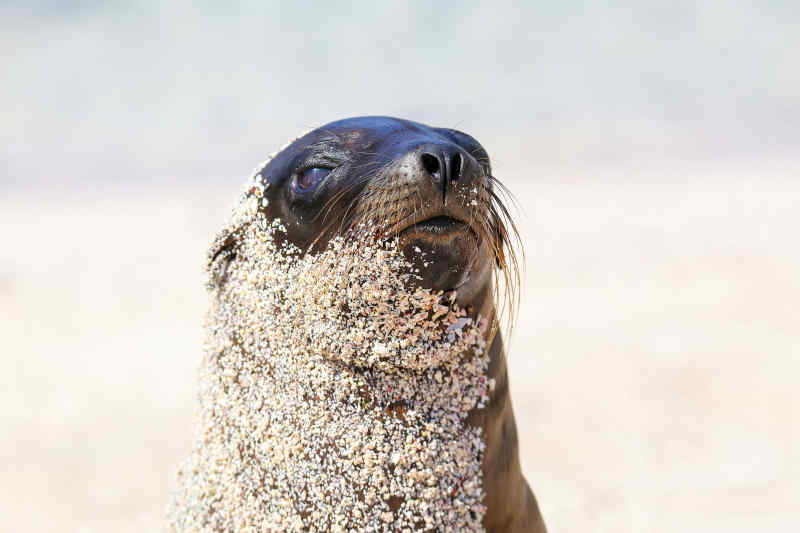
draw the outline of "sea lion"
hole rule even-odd
[[[513,238],[517,233],[498,195],[499,182],[492,176],[488,154],[476,140],[461,132],[388,117],[360,117],[334,122],[297,138],[257,170],[209,252],[209,285],[212,295],[195,443],[192,455],[179,472],[179,483],[169,515],[172,531],[244,531],[447,530],[543,532],[545,528],[536,500],[522,475],[497,308],[497,273],[505,274],[506,308],[513,314],[518,277]]]

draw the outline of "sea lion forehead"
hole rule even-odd
[[[432,127],[418,122],[386,116],[364,116],[338,120],[325,125],[310,133],[309,137],[332,135],[341,138],[343,142],[352,142],[362,149],[367,146],[375,148],[382,147],[389,150],[393,147],[408,148],[415,145],[431,142],[453,142],[458,143],[462,138],[467,139],[477,145],[477,141],[467,135],[452,129]]]
[[[364,116],[342,119],[326,124],[307,133],[296,139],[275,155],[260,172],[274,186],[291,171],[292,167],[303,154],[311,150],[334,152],[350,155],[352,159],[376,158],[387,162],[407,151],[427,143],[451,143],[460,145],[472,154],[477,150],[484,154],[483,149],[475,139],[462,132],[446,128],[434,128],[421,123],[387,116]]]
[[[341,119],[324,125],[310,133],[321,132],[332,132],[338,134],[345,134],[353,131],[363,138],[387,138],[398,135],[416,135],[428,133],[432,133],[435,129],[423,124],[408,120],[385,116],[364,116]]]

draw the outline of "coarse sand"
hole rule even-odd
[[[479,429],[465,423],[470,410],[484,406],[493,383],[486,378],[486,339],[494,329],[480,316],[474,321],[440,292],[408,288],[413,271],[393,241],[374,242],[336,237],[321,254],[304,254],[275,235],[286,231],[279,220],[268,220],[258,209],[260,196],[244,195],[211,249],[209,267],[210,310],[206,320],[206,347],[200,377],[200,400],[193,453],[179,471],[179,486],[169,515],[173,531],[401,531],[405,530],[480,531],[484,512],[480,465],[484,446]],[[234,251],[222,246],[234,239]]]

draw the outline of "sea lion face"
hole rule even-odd
[[[459,303],[465,307],[490,290],[493,266],[508,270],[503,248],[508,246],[507,213],[495,193],[488,154],[476,140],[461,132],[388,117],[359,117],[334,122],[306,134],[293,142],[271,159],[259,172],[258,178],[265,187],[261,209],[268,218],[281,218],[287,229],[286,238],[303,251],[321,250],[334,235],[342,235],[373,239],[397,237],[399,248],[414,266],[416,283],[427,289],[457,292]]]

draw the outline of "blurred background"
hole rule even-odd
[[[517,195],[527,263],[522,306],[510,349],[512,386],[524,467],[551,531],[791,531],[800,523],[800,275],[800,13],[795,2],[336,2],[104,2],[32,0],[0,3],[0,144],[0,422],[0,531],[159,531],[177,463],[188,453],[206,297],[202,271],[204,252],[246,176],[270,153],[301,131],[350,115],[385,114],[463,130],[480,140],[493,158],[495,173]]]

